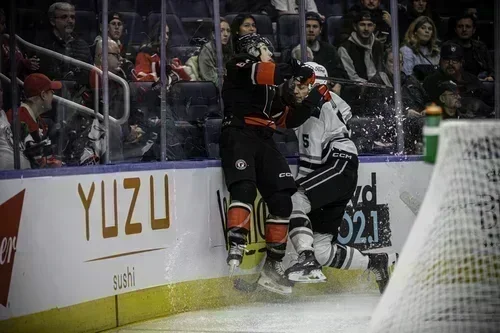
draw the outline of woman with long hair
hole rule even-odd
[[[202,80],[214,82],[217,86],[218,82],[217,59],[215,40],[214,33],[211,40],[202,47],[198,57],[199,75]],[[226,20],[221,18],[220,26],[224,71],[226,62],[232,57],[232,44],[230,39],[231,35],[230,25]]]
[[[233,20],[231,24],[231,33],[233,45],[236,45],[236,41],[237,41],[239,37],[249,34],[253,33],[257,33],[256,22],[255,18],[250,14],[238,14]]]
[[[436,26],[440,26],[441,22],[441,18],[437,12],[431,8],[432,0],[409,0],[408,3],[407,9],[403,12],[400,13],[399,18],[398,28],[400,33],[400,39],[403,40],[404,36],[410,25],[414,20],[422,16],[426,16],[432,19]],[[440,38],[444,36],[439,35]]]
[[[403,72],[408,75],[415,74],[421,80],[426,74],[430,73],[436,69],[439,63],[440,57],[440,51],[438,43],[436,27],[432,19],[426,16],[420,16],[411,23],[406,33],[401,53],[403,54]]]

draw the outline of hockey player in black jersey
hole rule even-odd
[[[291,217],[289,234],[292,244],[299,255],[297,263],[286,270],[289,281],[309,283],[320,282],[326,279],[320,267],[326,266],[342,269],[357,269],[368,270],[374,273],[381,293],[384,291],[389,279],[388,267],[395,261],[396,254],[390,255],[383,253],[362,253],[357,249],[337,243],[338,230],[341,224],[347,204],[352,197],[357,184],[359,162],[355,145],[350,139],[350,132],[348,122],[352,115],[350,106],[337,95],[331,92],[331,101],[313,112],[312,116],[296,130],[299,143],[300,162],[297,180],[298,191],[292,196],[293,208]],[[318,63],[305,63],[313,68],[317,77],[328,77],[326,69]],[[300,102],[300,83],[297,81],[296,97]],[[317,79],[315,85],[327,83]]]
[[[224,82],[222,93],[224,104],[224,117],[220,141],[220,151],[225,181],[230,193],[231,201],[227,215],[227,230],[230,247],[227,260],[231,273],[243,260],[253,204],[258,189],[267,205],[269,214],[265,222],[265,235],[267,247],[267,256],[258,283],[268,290],[282,294],[291,294],[291,284],[284,274],[284,270],[281,261],[284,256],[288,235],[289,218],[292,211],[291,197],[297,189],[287,161],[278,150],[272,137],[277,127],[295,128],[309,118],[312,110],[329,100],[328,88],[324,85],[320,85],[311,90],[302,103],[293,105],[293,94],[287,95],[287,76],[293,76],[302,83],[313,82],[314,74],[312,69],[297,63],[291,66],[276,65],[272,58],[271,42],[257,34],[249,34],[238,38],[235,47],[237,55],[226,64],[227,73]]]

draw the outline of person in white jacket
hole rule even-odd
[[[299,0],[271,0],[271,3],[280,14],[299,14]],[[318,13],[318,10],[314,0],[305,0],[306,6],[306,12],[313,12]],[[326,18],[320,14],[323,21]]]
[[[345,210],[355,191],[357,184],[359,162],[356,147],[351,140],[348,122],[352,116],[350,107],[344,100],[334,93],[330,92],[332,99],[314,112],[308,120],[295,130],[298,138],[299,148],[299,170],[296,179],[298,190],[292,197],[293,210],[290,218],[289,235],[292,244],[299,255],[298,262],[287,269],[285,273],[290,281],[308,283],[320,282],[326,279],[321,270],[322,266],[332,267],[340,269],[360,269],[372,271],[375,275],[381,294],[389,281],[388,269],[393,260],[386,253],[364,254],[354,248],[337,243],[338,230],[342,222]],[[314,62],[305,63],[312,67],[317,77],[327,77],[328,73],[324,67]],[[302,97],[301,92],[307,95],[308,89],[302,89],[296,85],[295,95],[298,101]],[[325,84],[325,80],[317,79],[314,84]]]

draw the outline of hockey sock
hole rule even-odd
[[[313,233],[310,220],[309,220],[308,216],[301,211],[293,211],[290,220],[290,228],[289,233],[291,242],[293,245],[297,253],[301,253],[306,250],[313,251]]]
[[[267,216],[265,224],[266,232],[265,239],[266,237],[267,256],[272,259],[276,260],[281,261],[284,256],[286,252],[286,247],[288,235],[289,221],[289,217],[281,217],[275,216],[271,214]]]
[[[358,250],[351,247],[333,243],[333,235],[328,234],[314,233],[314,243],[315,257],[322,266],[329,266],[335,268],[348,270],[351,269],[360,269],[364,270],[368,268],[369,258],[368,256],[363,254]]]
[[[250,224],[250,219],[252,208],[250,205],[240,202],[236,201],[232,201],[228,209],[227,218],[227,230],[229,243],[242,244],[246,244],[247,236],[249,232]]]

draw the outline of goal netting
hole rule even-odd
[[[437,159],[429,187],[416,220],[405,244],[388,286],[372,316],[369,332],[375,333],[406,332],[418,333],[431,332],[436,333],[449,332],[457,333],[500,332],[500,121],[444,121],[441,126]]]

